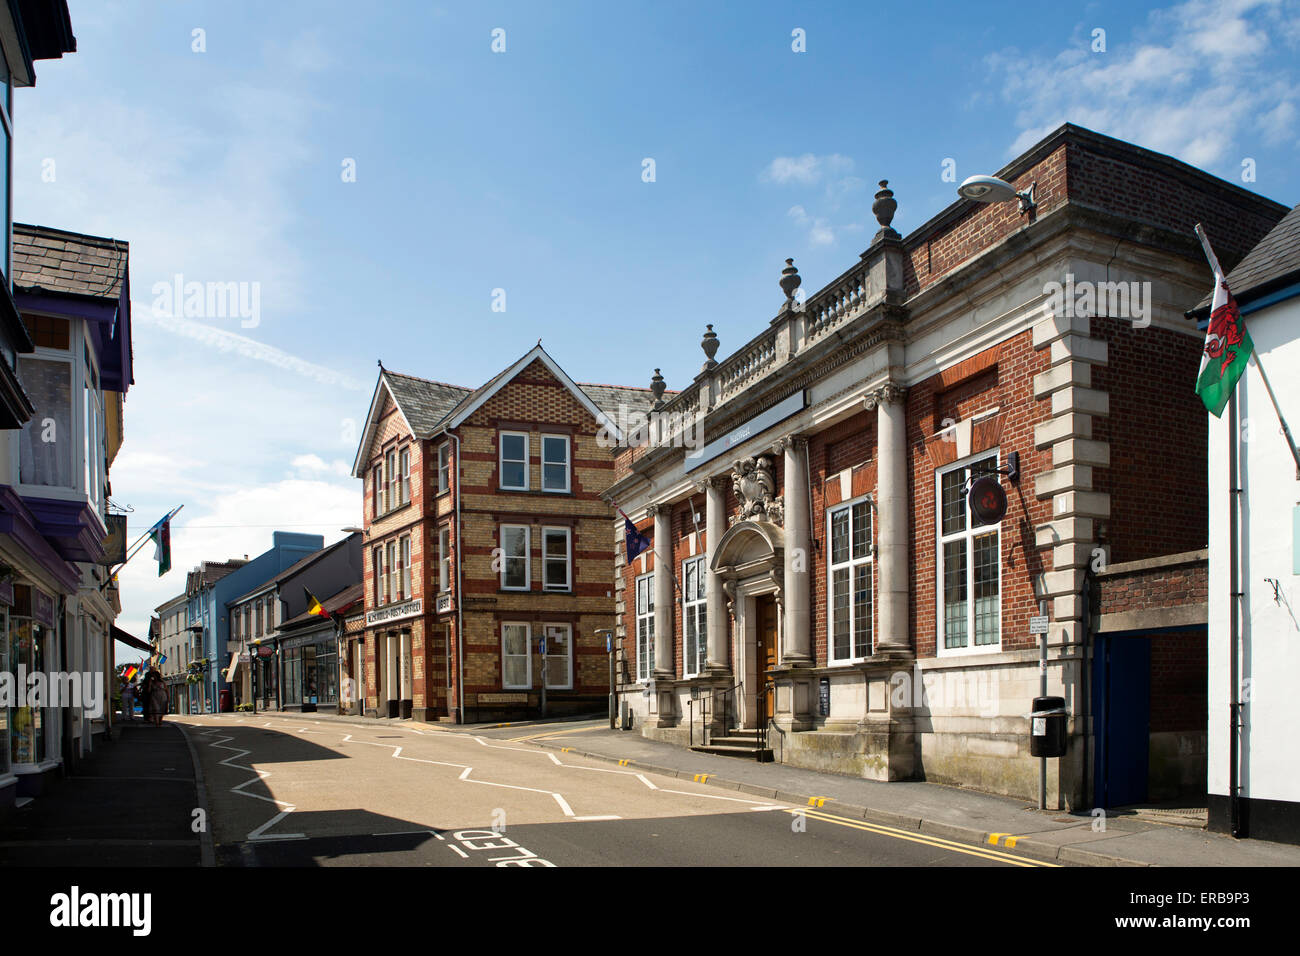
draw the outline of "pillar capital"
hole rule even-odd
[[[725,475],[716,475],[702,478],[695,482],[695,486],[698,491],[707,493],[710,489],[720,491],[725,491],[728,483],[731,479]]]
[[[868,411],[874,411],[880,406],[904,402],[908,390],[906,386],[893,382],[888,382],[868,392],[863,399],[864,408]]]
[[[771,446],[774,454],[778,454],[787,451],[801,452],[805,450],[808,444],[808,438],[801,434],[793,434],[776,439]]]

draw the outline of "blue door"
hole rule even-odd
[[[1108,635],[1097,635],[1094,653],[1093,711],[1096,737],[1094,759],[1094,806],[1105,808],[1144,802],[1147,798],[1150,699],[1150,642],[1145,638]]]

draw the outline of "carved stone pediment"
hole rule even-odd
[[[783,500],[776,493],[776,485],[771,459],[764,454],[750,458],[737,460],[733,464],[732,476],[733,486],[739,505],[736,515],[731,519],[731,524],[746,521],[763,521],[779,526],[783,525]]]

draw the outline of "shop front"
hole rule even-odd
[[[282,638],[283,705],[285,709],[309,712],[319,710],[336,710],[338,706],[338,646],[333,627],[328,625],[308,633]]]
[[[45,778],[59,765],[58,723],[56,709],[39,700],[28,700],[29,678],[35,674],[45,674],[58,669],[54,606],[55,598],[38,587],[26,584],[13,585],[13,605],[2,614],[3,630],[0,641],[7,649],[7,660],[3,663],[16,694],[6,709],[5,724],[7,771],[18,778],[17,795],[36,796],[43,790]]]

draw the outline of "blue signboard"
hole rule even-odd
[[[744,423],[721,438],[707,444],[703,448],[688,454],[685,459],[685,469],[689,472],[726,453],[733,448],[758,435],[780,422],[802,410],[806,403],[806,392],[800,391]]]

